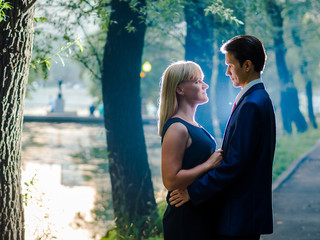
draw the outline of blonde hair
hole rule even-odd
[[[185,81],[193,80],[199,78],[203,79],[204,75],[199,65],[191,61],[179,61],[173,63],[167,67],[162,76],[161,81],[161,86],[159,103],[158,114],[158,132],[159,136],[162,136],[163,127],[167,120],[171,118],[178,110],[178,102],[176,90],[179,84]]]

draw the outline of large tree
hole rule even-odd
[[[310,57],[306,48],[307,41],[303,37],[307,38],[305,32],[306,32],[302,25],[303,19],[308,9],[312,9],[312,3],[309,1],[303,3],[299,2],[292,5],[288,0],[286,2],[286,15],[288,18],[290,23],[291,31],[293,42],[297,48],[297,50],[300,60],[299,62],[300,66],[299,70],[303,79],[305,83],[306,94],[307,98],[307,107],[309,120],[309,124],[314,128],[318,128],[315,115],[314,113],[313,104],[312,81],[312,78],[308,68],[309,68],[309,62],[312,62],[312,56]]]
[[[131,5],[131,1],[112,0],[111,5],[112,9],[105,48],[103,61],[102,82],[103,99],[105,112],[104,114],[106,130],[111,181],[112,185],[112,195],[114,212],[118,229],[121,230],[121,234],[127,233],[127,236],[133,236],[134,232],[138,231],[136,238],[142,238],[149,234],[146,232],[151,229],[153,217],[149,217],[156,212],[156,205],[151,178],[151,173],[149,168],[142,122],[140,91],[140,78],[141,64],[146,26],[145,22],[146,16],[142,11],[146,4],[144,0],[135,1],[135,5]]]
[[[9,4],[13,7],[6,11],[6,19],[0,22],[0,76],[1,80],[0,95],[0,152],[1,156],[0,161],[0,239],[5,240],[17,240],[24,239],[24,227],[23,204],[21,192],[21,136],[23,117],[23,103],[28,76],[29,68],[31,57],[33,38],[33,24],[34,6],[37,0],[12,0]]]
[[[234,2],[236,1],[224,1],[225,6],[232,10],[232,15],[238,19],[238,21],[234,22],[227,21],[218,15],[214,17],[215,25],[215,31],[217,46],[217,70],[215,90],[215,94],[216,114],[219,124],[219,129],[222,138],[229,117],[231,113],[231,109],[234,101],[237,90],[235,90],[230,79],[226,76],[226,72],[225,55],[220,52],[220,46],[228,40],[237,35],[244,34],[245,30],[244,19],[246,10],[245,5],[242,0]]]
[[[213,35],[212,16],[205,16],[206,0],[194,0],[186,2],[184,9],[185,19],[187,26],[186,36],[185,41],[185,59],[188,60],[194,61],[200,65],[202,69],[205,76],[205,81],[210,87],[212,73],[213,61]],[[207,104],[199,106],[197,112],[196,117],[200,124],[213,135],[213,125],[211,105],[209,100]]]
[[[277,4],[275,0],[266,0],[266,11],[269,16],[274,27],[274,32],[273,37],[275,54],[278,73],[280,82],[281,90],[281,95],[280,106],[281,110],[283,127],[286,132],[291,133],[292,131],[292,122],[296,125],[298,131],[303,132],[307,130],[307,125],[306,121],[299,108],[299,104],[298,93],[294,83],[292,75],[289,70],[285,58],[287,49],[283,37],[283,18],[281,14],[282,10],[281,6]]]
[[[159,220],[157,213],[157,206],[155,200],[144,135],[141,111],[140,82],[140,74],[146,27],[146,1],[124,0],[112,0],[86,1],[72,0],[68,1],[60,0],[58,1],[46,1],[43,10],[49,14],[59,8],[73,16],[63,21],[58,20],[66,18],[64,13],[61,17],[58,13],[50,20],[52,21],[66,24],[56,25],[60,29],[59,33],[64,32],[64,38],[71,41],[77,31],[81,30],[84,35],[84,53],[77,54],[77,59],[91,74],[92,78],[102,83],[94,85],[97,90],[102,84],[102,99],[104,106],[104,115],[110,176],[112,187],[112,195],[114,215],[118,234],[129,239],[143,238],[149,235],[151,231],[156,232],[159,225],[153,222]],[[92,33],[88,23],[98,25],[97,33]],[[100,91],[95,90],[96,95]]]

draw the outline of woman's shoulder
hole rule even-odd
[[[183,120],[179,118],[170,118],[164,125],[162,136],[163,137],[167,132],[174,133],[176,134],[174,135],[187,134],[188,134],[188,130]]]

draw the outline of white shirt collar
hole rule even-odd
[[[235,100],[235,102],[237,105],[239,101],[244,94],[253,86],[257,84],[262,83],[262,81],[259,77],[259,79],[254,80],[250,82],[243,88],[242,89],[238,94]]]

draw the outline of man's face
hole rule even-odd
[[[241,68],[240,64],[239,60],[238,60],[235,58],[233,53],[229,52],[227,52],[225,56],[225,62],[228,67],[226,73],[227,76],[229,76],[233,83],[233,86],[236,87],[244,87],[245,83],[245,70],[243,65]]]

